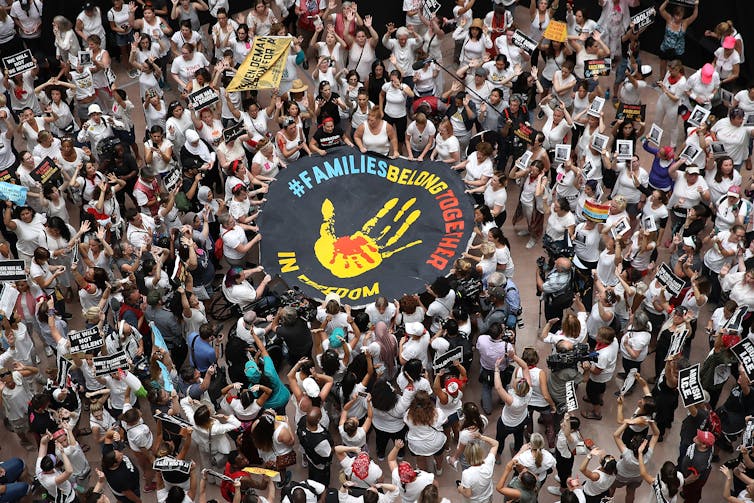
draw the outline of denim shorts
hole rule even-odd
[[[118,47],[128,46],[134,40],[133,35],[133,30],[126,34],[119,33],[115,33],[115,40]]]

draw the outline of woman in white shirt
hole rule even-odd
[[[646,439],[639,448],[638,455],[638,460],[641,477],[653,488],[657,480],[663,497],[659,500],[652,489],[650,492],[651,496],[650,503],[676,503],[679,494],[684,482],[684,476],[678,471],[678,467],[670,461],[664,462],[657,477],[651,476],[647,470],[644,460],[643,452],[648,442]],[[730,480],[727,467],[720,467],[726,469],[722,471],[726,476],[726,480]]]
[[[77,60],[80,49],[80,45],[75,33],[71,22],[63,16],[55,16],[53,19],[53,32],[55,39],[56,55],[62,62],[69,62],[73,60]]]
[[[444,413],[436,407],[434,398],[424,391],[418,391],[415,396],[404,417],[408,429],[406,440],[409,449],[416,457],[417,466],[422,470],[427,470],[428,459],[434,456],[435,468],[435,473],[442,474],[443,468],[443,455],[446,439],[442,426],[447,419]]]
[[[735,49],[736,43],[736,39],[732,36],[728,36],[723,39],[722,46],[715,50],[713,64],[720,77],[722,86],[727,88],[731,84],[735,83],[739,76],[741,58]]]
[[[551,98],[547,97],[539,103],[542,110],[547,118],[545,123],[542,127],[542,132],[545,138],[542,146],[549,152],[554,151],[556,145],[563,144],[566,137],[571,131],[573,127],[573,120],[565,107],[565,103],[561,101],[554,111],[548,104]]]
[[[648,353],[651,336],[649,319],[645,311],[640,309],[633,314],[633,321],[628,327],[620,342],[620,348],[624,373],[628,374],[630,370],[635,368],[639,371],[642,363],[646,358]]]
[[[456,164],[460,159],[460,143],[453,133],[453,128],[449,119],[444,118],[438,127],[438,134],[435,138],[435,147],[430,157],[432,160],[436,160],[448,164]]]
[[[488,32],[489,29],[480,18],[474,18],[467,30],[464,34],[466,27],[459,24],[452,36],[456,40],[463,40],[460,55],[460,66],[466,65],[475,59],[482,59],[485,51],[492,48],[492,42]]]
[[[523,377],[511,383],[511,392],[509,393],[502,385],[499,368],[503,358],[499,358],[495,363],[494,382],[494,387],[500,398],[504,403],[501,415],[497,423],[496,439],[499,443],[496,454],[498,459],[502,453],[507,436],[511,434],[514,436],[514,451],[518,452],[523,445],[524,433],[528,416],[528,406],[532,397],[531,380],[528,365],[511,350],[508,354],[508,359],[513,359],[522,370]]]
[[[583,487],[584,493],[587,503],[597,503],[601,501],[603,497],[608,495],[610,488],[615,480],[615,476],[617,472],[617,461],[612,455],[606,454],[601,450],[595,447],[584,459],[580,467],[580,471],[587,479]],[[599,469],[591,470],[588,467],[591,458],[601,456]]]
[[[705,180],[709,188],[711,202],[717,205],[721,198],[727,194],[731,186],[741,186],[742,180],[741,173],[734,168],[734,164],[732,158],[727,155],[716,159],[714,163],[707,163],[705,170]]]
[[[619,172],[612,194],[613,196],[622,195],[626,202],[626,210],[630,217],[633,224],[639,212],[639,204],[642,198],[642,189],[646,190],[649,180],[649,175],[647,171],[640,166],[640,162],[638,156],[634,155],[630,161],[622,161],[615,164]]]
[[[44,225],[46,221],[45,215],[37,213],[29,206],[22,206],[18,209],[17,218],[12,218],[11,213],[13,205],[10,201],[6,201],[6,207],[4,213],[4,222],[7,229],[14,232],[18,236],[17,247],[18,257],[23,260],[27,266],[31,263],[34,252],[37,247],[46,245]]]
[[[709,301],[716,305],[720,300],[721,288],[720,281],[721,271],[726,264],[731,265],[735,262],[739,248],[743,248],[743,242],[746,232],[744,227],[740,225],[733,225],[729,231],[724,231],[707,236],[703,241],[707,244],[711,244],[711,246],[704,255],[703,262],[702,273],[710,279],[711,283],[711,290],[709,296]]]
[[[495,439],[476,433],[473,437],[475,441],[467,444],[464,450],[464,456],[469,466],[463,470],[460,483],[457,488],[458,492],[465,497],[464,501],[471,503],[487,503],[492,500],[493,492],[493,473],[495,465],[495,454],[500,443]],[[483,449],[483,442],[489,446],[489,450],[485,456]]]
[[[407,116],[406,107],[407,99],[414,97],[414,92],[410,87],[402,82],[402,76],[401,72],[397,70],[390,71],[390,81],[384,84],[380,93],[380,107],[384,112],[384,120],[393,126],[396,130],[398,141],[402,143],[404,141],[407,125]]]
[[[576,223],[574,214],[570,210],[570,206],[567,199],[560,197],[552,203],[547,220],[546,235],[550,237],[553,242],[566,241],[566,232],[573,241]]]
[[[472,189],[479,187],[485,187],[489,180],[493,175],[492,155],[493,151],[492,145],[488,142],[482,141],[476,145],[476,151],[469,155],[467,159],[451,167],[457,171],[465,170],[464,181],[467,188]],[[481,193],[472,193],[477,204],[484,204],[484,198]]]
[[[226,460],[234,445],[227,434],[241,427],[241,423],[234,415],[220,419],[213,417],[207,405],[201,404],[196,408],[192,399],[186,396],[180,402],[185,415],[193,425],[192,442],[197,448],[202,466],[224,466]]]
[[[538,487],[541,487],[550,471],[555,467],[556,462],[555,457],[546,449],[544,437],[538,433],[532,433],[528,446],[524,448],[516,454],[515,458],[521,466],[531,473],[536,476]]]
[[[434,146],[434,138],[436,134],[436,129],[433,123],[429,121],[424,113],[420,112],[415,115],[414,121],[407,127],[405,141],[409,159],[421,161],[429,154]]]

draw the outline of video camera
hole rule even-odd
[[[542,239],[543,243],[543,247],[549,258],[550,263],[552,263],[559,258],[564,257],[569,259],[573,258],[575,251],[573,246],[565,245],[562,240],[554,241],[549,235],[545,234]]]
[[[552,371],[556,371],[569,368],[576,368],[579,363],[586,361],[596,362],[598,359],[598,353],[590,351],[588,344],[581,343],[575,345],[574,349],[561,353],[553,353],[547,357],[547,366]]]
[[[308,321],[312,321],[316,319],[316,314],[317,308],[313,301],[307,297],[300,291],[298,287],[294,286],[293,288],[283,292],[279,297],[280,305],[296,308],[297,315],[301,318]]]

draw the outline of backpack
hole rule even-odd
[[[292,491],[298,487],[300,487],[309,492],[317,497],[319,496],[314,488],[309,484],[305,481],[295,482],[297,481],[291,481],[282,488],[280,492],[280,501],[283,502],[286,498],[290,501],[292,501]]]
[[[715,437],[720,438],[722,431],[722,423],[720,418],[714,410],[710,410],[708,417],[702,425],[701,429],[714,433]]]
[[[459,346],[463,348],[463,364],[466,369],[470,369],[470,365],[472,361],[473,357],[473,348],[468,338],[460,333],[456,336],[451,338],[447,338],[449,345],[448,351],[452,350]]]
[[[214,255],[217,260],[222,260],[224,253],[224,245],[223,236],[230,230],[226,230],[226,231],[222,233],[214,243]]]

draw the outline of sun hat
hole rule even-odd
[[[297,79],[293,80],[291,88],[290,87],[289,92],[294,93],[304,92],[308,89],[308,85],[304,84],[302,80],[300,79]]]

